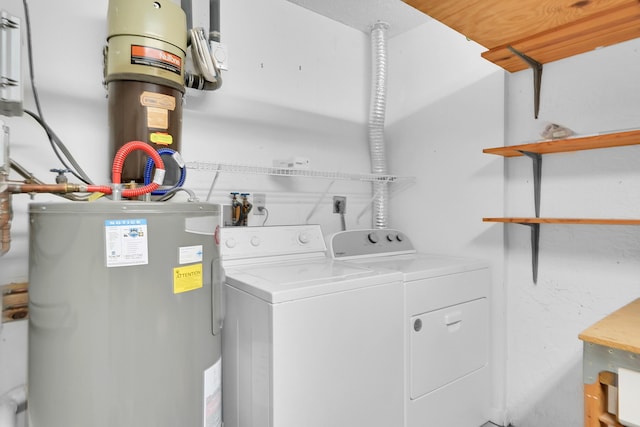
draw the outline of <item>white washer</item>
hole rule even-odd
[[[405,296],[404,324],[406,377],[405,382],[405,427],[439,426],[456,427],[477,427],[487,422],[490,403],[489,397],[491,385],[489,367],[490,315],[489,301],[490,289],[490,275],[488,265],[484,262],[472,259],[417,253],[409,239],[398,230],[356,230],[337,233],[328,238],[329,251],[334,259],[344,260],[358,266],[396,270],[403,273]]]
[[[403,293],[402,276],[399,272],[374,269],[334,260],[327,256],[323,235],[319,226],[279,226],[275,227],[232,227],[222,229],[222,254],[226,277],[226,311],[223,329],[223,414],[225,427],[383,427],[402,426],[404,421],[403,384],[404,361],[403,342]]]

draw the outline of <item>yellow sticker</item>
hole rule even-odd
[[[174,294],[182,293],[201,288],[203,287],[203,277],[202,264],[195,264],[181,267],[177,267],[173,269],[174,275]]]
[[[173,138],[171,134],[156,132],[150,134],[150,141],[153,143],[160,145],[171,145],[173,142]]]

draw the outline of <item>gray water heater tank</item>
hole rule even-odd
[[[205,203],[106,202],[38,203],[30,205],[29,292],[28,422],[30,427],[216,427],[221,426],[221,350],[220,331],[222,319],[221,288],[223,280],[218,247],[219,206]]]

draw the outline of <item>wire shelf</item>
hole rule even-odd
[[[186,167],[193,170],[204,171],[263,175],[314,178],[337,180],[380,182],[386,182],[409,181],[414,179],[410,177],[401,177],[393,175],[379,174],[345,173],[341,172],[319,171],[304,169],[279,168],[223,163],[197,162],[187,162]]]

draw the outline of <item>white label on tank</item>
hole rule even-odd
[[[148,242],[147,219],[115,219],[105,221],[106,267],[116,267],[148,264]]]
[[[189,264],[193,263],[202,262],[203,258],[203,245],[195,245],[197,246],[179,247],[179,264]]]
[[[218,361],[204,372],[204,414],[203,418],[204,422],[204,427],[222,427],[222,406],[221,373],[221,358]]]

